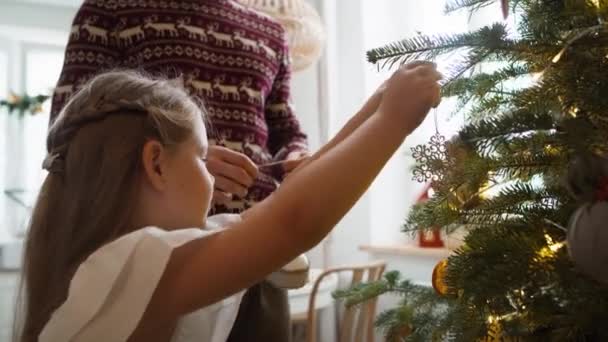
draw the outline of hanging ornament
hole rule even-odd
[[[574,215],[569,227],[567,240],[569,253],[576,266],[583,272],[589,276],[607,285],[608,285],[608,272],[605,271],[608,264],[608,202],[604,201],[585,205],[578,209]]]
[[[419,246],[425,248],[441,248],[445,245],[442,239],[441,234],[441,230],[438,228],[425,229],[419,229],[418,234],[419,242]],[[423,191],[416,201],[416,204],[421,204],[429,200],[431,188],[431,184],[430,183],[425,186]]]
[[[429,143],[425,145],[423,144],[411,148],[413,158],[416,160],[416,164],[413,170],[413,179],[422,183],[433,181],[441,181],[443,177],[443,173],[437,171],[446,165],[447,157],[446,138],[439,133],[438,127],[437,110],[435,109],[433,113],[435,122],[436,133],[431,138]]]
[[[464,182],[462,176],[471,166],[471,162],[475,162],[481,158],[473,146],[465,142],[457,136],[446,142],[445,138],[437,131],[428,145],[419,145],[412,149],[416,164],[413,171],[413,179],[422,182],[430,182],[438,188],[448,192],[447,197],[448,203],[453,210],[471,209],[480,204],[486,190],[490,188],[490,174],[480,174],[475,177],[467,177]],[[460,184],[456,187],[446,189],[442,186],[451,184]]]
[[[293,71],[300,71],[308,67],[317,61],[320,57],[325,40],[325,31],[320,16],[312,5],[305,0],[238,0],[244,5],[260,11],[276,19],[282,24],[286,31],[288,38]]]
[[[569,173],[569,188],[574,197],[584,203],[574,214],[569,225],[567,240],[568,251],[575,265],[585,274],[603,283],[608,285],[608,274],[605,270],[608,263],[608,157],[589,154],[582,154],[571,163]]]
[[[501,0],[502,12],[504,20],[505,19],[507,19],[509,14],[509,1],[507,0]]]
[[[445,278],[447,273],[448,261],[447,259],[443,259],[434,267],[432,275],[432,285],[436,292],[440,295],[444,296],[448,294],[448,287],[445,281]]]
[[[419,182],[440,181],[442,178],[442,174],[435,172],[437,165],[443,164],[447,159],[445,143],[445,137],[438,133],[437,133],[431,137],[430,142],[426,145],[418,145],[411,149],[413,157],[416,161],[416,164],[413,171],[413,179]]]

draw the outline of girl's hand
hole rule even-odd
[[[384,81],[379,87],[368,99],[361,109],[360,111],[366,113],[370,115],[376,112],[380,106],[385,89],[386,89],[387,81]]]
[[[292,152],[287,155],[286,161],[282,164],[284,172],[286,177],[298,168],[308,160],[309,160],[311,156],[309,152],[301,151],[295,151],[297,152]]]
[[[392,75],[387,82],[387,86],[382,97],[379,109],[380,115],[390,115],[396,120],[396,124],[404,124],[410,132],[414,131],[425,118],[431,107],[437,107],[441,101],[440,92],[440,86],[437,82],[443,77],[437,72],[435,63],[418,61],[410,63],[403,66]]]

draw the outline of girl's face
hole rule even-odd
[[[191,137],[177,146],[169,161],[169,171],[167,175],[167,183],[166,204],[173,218],[176,227],[205,227],[206,219],[210,207],[214,185],[214,179],[206,167],[206,160],[208,149],[208,144],[205,127],[202,120],[197,120]]]

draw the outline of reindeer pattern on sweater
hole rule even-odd
[[[192,96],[201,99],[208,114],[210,143],[224,146],[247,155],[257,164],[284,159],[289,152],[307,150],[307,140],[294,113],[290,97],[290,61],[284,29],[272,18],[243,6],[232,0],[85,0],[73,21],[62,72],[54,93],[51,114],[52,120],[76,90],[96,74],[113,68],[133,68],[155,75],[183,78],[184,84]],[[217,206],[213,212],[240,212],[266,197],[275,190],[282,175],[276,170],[271,174],[262,172],[245,198],[237,198],[226,206]]]

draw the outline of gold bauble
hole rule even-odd
[[[445,282],[445,278],[447,271],[448,261],[447,259],[443,259],[436,265],[433,271],[432,276],[432,283],[433,287],[437,293],[444,296],[448,294],[448,287]]]

